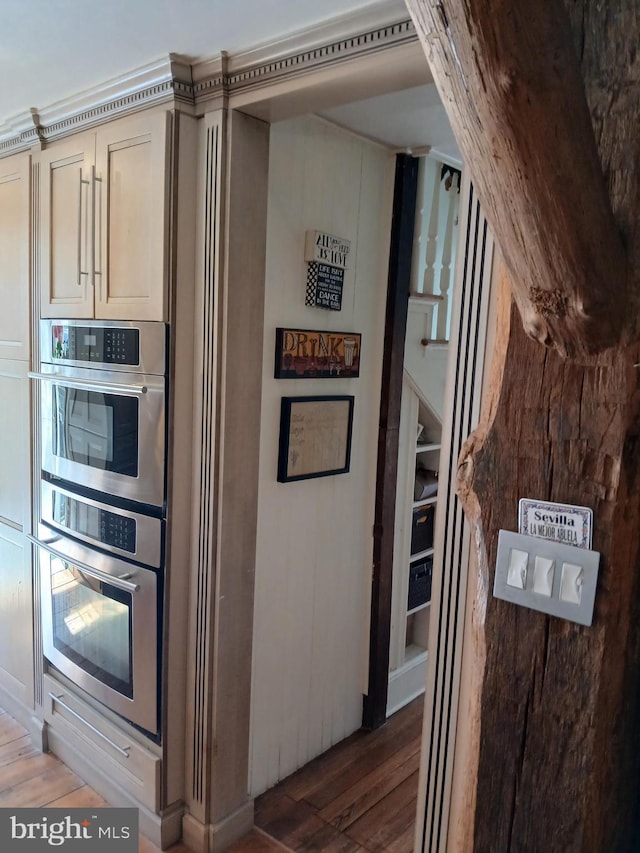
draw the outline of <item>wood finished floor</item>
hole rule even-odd
[[[416,804],[422,709],[421,698],[398,712],[386,725],[372,733],[357,732],[261,796],[256,801],[254,830],[230,848],[230,853],[275,853],[279,851],[343,853],[386,851],[390,853],[410,853],[413,848],[414,813]],[[107,802],[53,755],[40,753],[33,745],[25,729],[0,708],[0,807],[16,806],[59,807],[108,806]],[[159,848],[141,835],[138,853],[159,853]],[[190,853],[186,846],[178,844],[170,848],[171,853]]]
[[[328,851],[335,853],[355,853],[359,851],[406,853],[412,852],[417,792],[423,700],[419,698],[397,713],[381,728],[371,733],[357,732],[255,800],[255,825],[297,853]]]

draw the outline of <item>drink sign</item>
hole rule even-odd
[[[584,507],[527,499],[521,499],[519,503],[519,533],[591,550],[592,536],[592,510]]]
[[[275,367],[274,378],[351,378],[359,376],[361,356],[361,337],[360,333],[295,329],[277,327],[276,333]]]

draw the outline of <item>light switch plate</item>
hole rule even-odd
[[[589,626],[592,622],[600,556],[598,552],[501,529],[499,536],[494,589],[494,597],[502,599],[561,618]],[[513,551],[527,553],[526,582],[523,589],[508,583]],[[550,596],[534,591],[536,559],[539,567],[549,565],[549,561],[554,562],[553,577]],[[581,569],[578,603],[571,601],[565,585],[561,599],[562,577],[567,582],[567,571],[562,571],[567,566],[572,577],[576,575],[576,569]]]

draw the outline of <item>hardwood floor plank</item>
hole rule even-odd
[[[318,812],[320,817],[337,828],[344,830],[387,796],[419,768],[420,751],[418,743],[409,743],[370,773],[362,778]]]
[[[254,813],[256,826],[262,826],[281,814],[291,799],[283,786],[280,784],[269,790],[255,800]]]
[[[23,760],[7,764],[0,768],[0,797],[6,791],[15,786],[28,780],[36,778],[46,771],[50,771],[61,765],[53,755],[45,753],[38,753]]]
[[[304,850],[306,842],[325,825],[312,807],[303,802],[298,802],[280,791],[272,798],[256,807],[254,819],[256,826],[294,850]]]
[[[367,853],[394,849],[394,853],[411,853],[416,807],[423,702],[420,698],[400,711],[381,728],[371,733],[359,731],[256,799],[255,824],[298,853]]]
[[[47,807],[56,808],[75,808],[86,807],[105,808],[110,806],[94,789],[85,784],[80,787],[48,803]]]
[[[255,810],[255,822],[258,827],[286,844],[292,850],[309,852],[330,850],[334,853],[359,853],[362,849],[360,845],[320,819],[313,808],[305,803],[294,800],[285,793],[281,785],[260,797]]]
[[[84,784],[80,778],[64,765],[58,761],[58,765],[46,770],[36,777],[31,777],[0,792],[0,807],[18,806],[22,807],[35,806],[46,806],[51,802],[79,788]]]
[[[160,848],[154,844],[147,838],[143,835],[139,835],[138,849],[138,853],[161,853]],[[165,853],[194,853],[191,849],[179,842],[166,850]]]
[[[285,851],[292,853],[291,849],[263,832],[259,829],[254,828],[252,831],[227,849],[227,853],[282,853]],[[170,848],[169,853],[177,853],[174,848]]]
[[[308,764],[282,782],[288,794],[295,799],[305,799],[312,802],[315,791],[343,775],[345,770],[357,761],[376,763],[375,757],[366,758],[372,754],[383,756],[392,753],[398,744],[419,735],[421,730],[423,702],[421,697],[399,711],[383,726],[373,732],[358,731],[322,755],[314,759]]]
[[[322,828],[308,839],[303,847],[304,853],[361,853],[367,849],[362,846],[355,840],[328,824],[324,824]]]
[[[378,847],[376,853],[412,853],[414,846],[414,829],[413,825],[405,830],[402,834],[387,842],[384,846]]]
[[[380,850],[380,844],[388,841],[400,832],[404,832],[406,826],[401,824],[407,816],[412,828],[415,820],[419,771],[416,771],[397,787],[387,796],[348,827],[348,835],[367,848],[373,847]],[[399,817],[402,813],[403,817],[399,824]]]
[[[33,744],[29,736],[26,734],[21,737],[0,746],[0,768],[19,760],[27,758],[41,753]]]
[[[322,779],[315,785],[315,790],[311,791],[304,797],[304,801],[321,811],[329,806],[339,798],[349,796],[348,791],[362,779],[367,778],[374,774],[375,779],[379,773],[384,774],[384,768],[388,762],[395,762],[399,752],[407,748],[404,741],[386,743],[373,753],[368,752],[356,759],[337,776],[332,776],[327,779]],[[420,747],[415,736],[410,741],[410,749],[414,751]]]
[[[26,730],[8,714],[0,715],[0,746],[22,738],[26,734]]]

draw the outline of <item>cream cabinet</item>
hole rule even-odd
[[[30,257],[30,154],[19,154],[0,161],[0,358],[25,361],[29,359]]]
[[[33,705],[33,640],[31,547],[25,535],[30,531],[30,503],[31,493],[29,385],[27,377],[28,361],[0,359],[0,399],[5,403],[0,408],[0,687],[16,704],[10,707],[14,714]]]
[[[144,113],[107,124],[90,133],[83,133],[52,145],[40,155],[40,200],[41,316],[48,317],[153,320],[167,320],[167,274],[169,189],[169,112]]]
[[[0,359],[0,400],[4,401],[0,409],[0,523],[6,523],[21,531],[28,530],[31,494],[30,487],[30,437],[29,384],[27,376],[29,363],[17,360]]]
[[[34,681],[33,643],[33,601],[31,555],[31,546],[23,533],[0,521],[0,687],[11,699],[9,710],[16,714],[21,710],[33,707]]]

